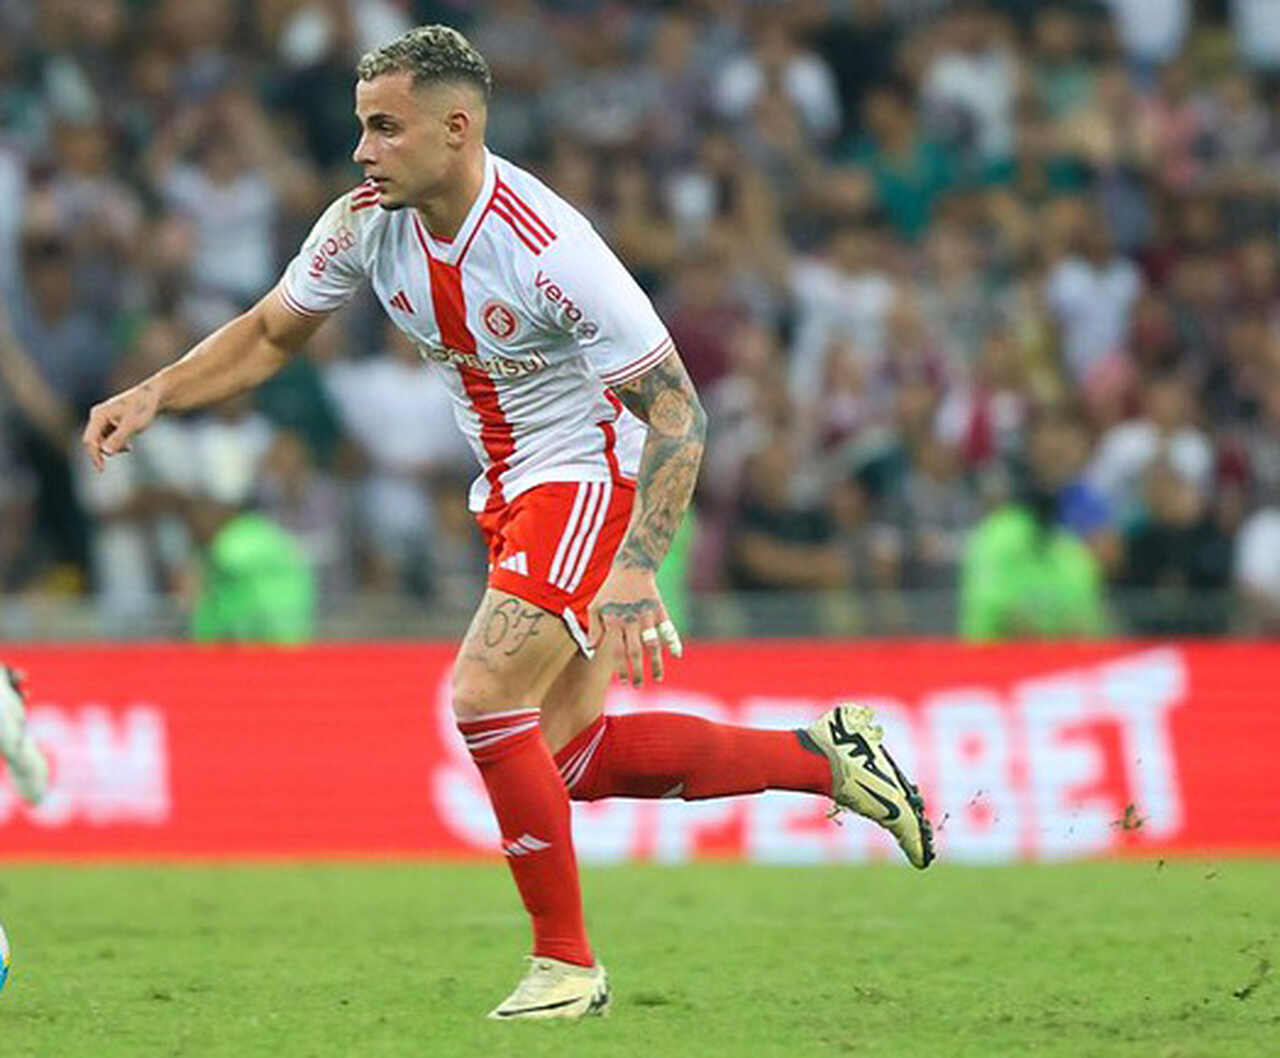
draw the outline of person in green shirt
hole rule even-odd
[[[1019,638],[1092,637],[1104,630],[1103,579],[1100,565],[1089,547],[1075,534],[1059,524],[1059,500],[1075,466],[1063,455],[1070,423],[1054,412],[1043,414],[1032,427],[1028,447],[1028,480],[1018,499],[995,509],[975,527],[967,542],[961,569],[960,600],[960,631],[963,638],[982,641]]]
[[[913,243],[922,236],[932,220],[937,200],[959,183],[956,160],[945,145],[923,133],[919,126],[910,89],[898,81],[877,86],[869,95],[863,109],[865,135],[854,142],[843,153],[843,161],[863,167],[874,181],[879,207],[899,237]]]
[[[200,587],[190,624],[191,637],[198,642],[222,641],[297,644],[312,638],[315,604],[314,575],[300,545],[285,530],[261,514],[204,496],[188,499],[183,509],[194,536],[202,545]]]

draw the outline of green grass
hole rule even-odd
[[[519,977],[527,929],[505,872],[499,865],[188,867],[0,867],[0,914],[16,951],[12,975],[0,999],[0,1052],[7,1058],[161,1058],[165,1056],[380,1058],[392,1056],[786,1056],[1142,1056],[1223,1058],[1280,1055],[1280,883],[1280,861],[1203,863],[1174,861],[983,869],[940,866],[922,875],[894,868],[630,867],[587,871],[584,880],[596,945],[611,972],[616,998],[611,1018],[573,1024],[494,1024],[481,1017]]]

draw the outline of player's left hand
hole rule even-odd
[[[590,626],[589,639],[593,649],[611,650],[616,674],[620,680],[639,686],[644,680],[643,657],[648,654],[651,676],[655,682],[661,682],[664,674],[664,648],[675,658],[681,657],[683,650],[679,635],[662,602],[653,572],[645,569],[613,567],[589,608]]]

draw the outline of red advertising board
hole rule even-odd
[[[938,831],[941,856],[972,863],[1125,854],[1280,852],[1280,711],[1272,691],[1280,676],[1280,645],[1209,644],[968,647],[950,643],[752,644],[695,644],[661,687],[613,688],[609,710],[672,709],[723,721],[773,727],[800,727],[837,700],[856,698],[876,707],[898,761],[919,777]],[[50,795],[30,809],[0,777],[0,857],[476,856],[496,854],[497,842],[482,787],[454,729],[449,707],[449,647],[434,645],[347,645],[294,649],[167,646],[10,648],[2,659],[30,673],[32,726],[54,764]],[[819,798],[773,792],[765,796],[701,802],[616,800],[575,806],[575,836],[581,858],[592,862],[720,856],[781,863],[885,858],[893,851],[879,829],[854,820],[837,827]]]

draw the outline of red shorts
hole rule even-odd
[[[535,486],[497,510],[476,515],[489,549],[489,586],[522,599],[561,617],[583,652],[587,654],[588,608],[608,573],[615,553],[629,524],[636,486],[625,481],[559,482]]]

